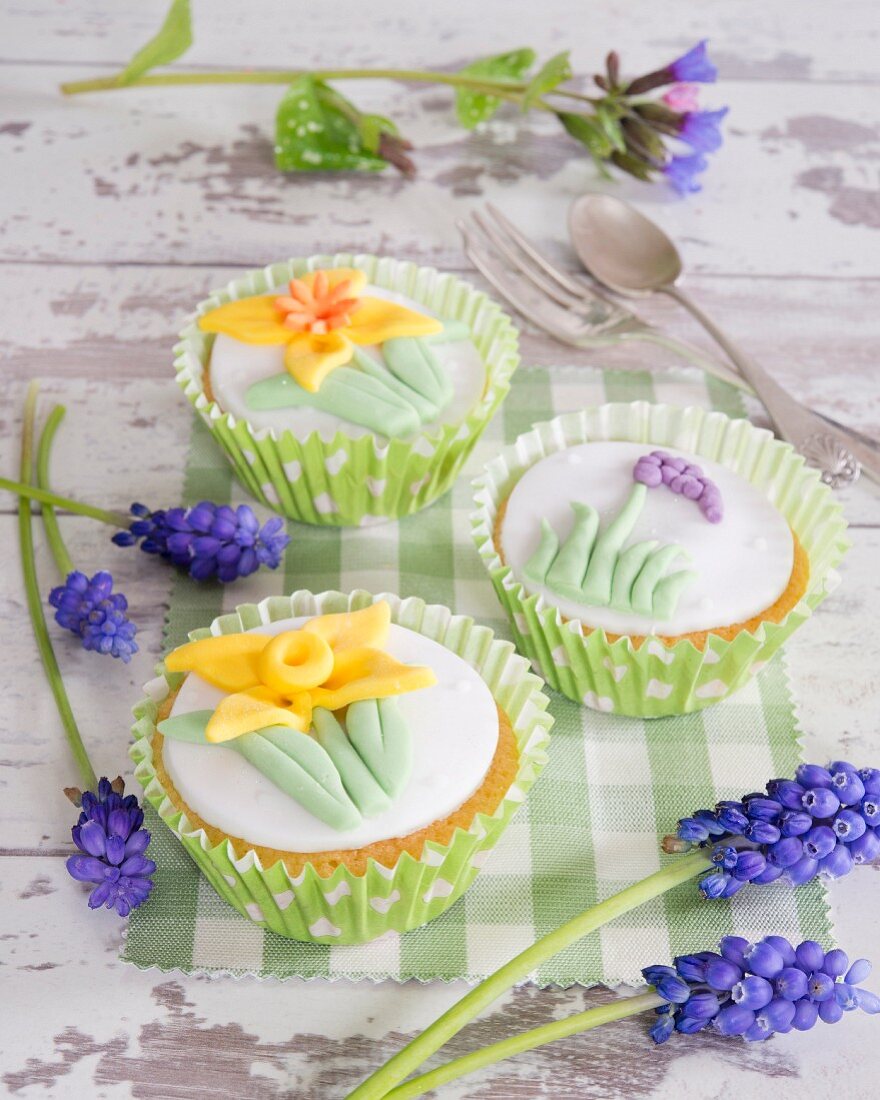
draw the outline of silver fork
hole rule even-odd
[[[755,392],[743,377],[694,345],[663,332],[577,276],[565,273],[549,262],[539,251],[503,214],[490,204],[486,204],[485,211],[474,211],[467,220],[459,219],[456,224],[462,236],[465,254],[495,290],[520,313],[560,342],[583,348],[607,347],[625,341],[643,341],[665,347],[712,375],[750,394]],[[874,453],[863,458],[863,469],[877,480],[880,449],[876,440],[822,413],[817,413],[830,426],[852,437]],[[844,469],[840,478],[841,485],[853,479]]]
[[[485,213],[473,211],[468,219],[455,222],[463,238],[465,254],[486,279],[518,312],[561,342],[581,348],[606,347],[625,341],[644,341],[665,347],[711,374],[750,393],[750,388],[741,376],[695,346],[666,334],[576,276],[569,275],[552,265],[519,230],[491,204],[486,204]]]

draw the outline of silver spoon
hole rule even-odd
[[[667,294],[689,311],[727,354],[765,406],[780,436],[793,444],[822,474],[822,479],[834,489],[855,481],[862,469],[880,481],[880,454],[844,427],[803,407],[757,363],[747,357],[677,284],[683,270],[681,258],[671,239],[655,224],[626,202],[609,195],[588,192],[574,201],[569,211],[569,227],[572,243],[582,263],[596,280],[622,296],[642,298],[658,292]]]

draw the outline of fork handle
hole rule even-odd
[[[880,459],[845,430],[830,425],[795,399],[759,365],[744,354],[690,297],[678,287],[671,284],[660,289],[684,307],[714,339],[750,384],[769,414],[780,436],[791,443],[806,456],[810,463],[819,467],[825,480],[835,488],[857,479],[861,467],[874,478],[880,477]]]
[[[727,367],[717,359],[706,353],[697,346],[679,338],[673,337],[650,325],[644,325],[643,327],[620,335],[621,340],[640,340],[658,345],[679,355],[705,372],[749,394],[755,393],[750,384],[743,376]]]

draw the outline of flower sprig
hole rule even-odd
[[[675,966],[647,966],[642,972],[649,987],[636,993],[523,1032],[453,1060],[387,1091],[363,1093],[388,1100],[412,1100],[449,1082],[508,1057],[606,1024],[653,1010],[657,1018],[649,1032],[656,1045],[667,1041],[673,1034],[690,1035],[707,1029],[726,1037],[741,1036],[748,1041],[762,1041],[776,1034],[810,1030],[818,1023],[835,1024],[848,1012],[859,1009],[871,1015],[880,1012],[880,997],[860,987],[872,969],[867,959],[857,959],[851,964],[844,950],[825,950],[817,941],[805,941],[795,946],[782,936],[768,936],[755,944],[730,935],[721,940],[718,952],[703,951],[675,959]],[[348,1100],[363,1095],[358,1088]]]
[[[547,1041],[667,1002],[683,1003],[690,995],[684,988],[688,981],[706,982],[708,973],[703,956],[685,956],[675,962],[684,970],[655,968],[648,980],[663,977],[659,1002],[649,997],[609,1015],[609,1005],[513,1038],[479,1052],[477,1062],[467,1058],[449,1064],[460,1068],[449,1076],[442,1076],[445,1066],[397,1088],[398,1084],[509,988],[576,941],[626,913],[698,876],[703,899],[731,896],[750,883],[759,886],[776,880],[797,887],[817,875],[837,877],[875,858],[878,829],[875,791],[880,780],[880,770],[836,761],[825,767],[801,764],[794,779],[772,779],[763,793],[749,793],[738,801],[723,801],[713,810],[701,810],[679,822],[678,836],[663,839],[665,852],[679,856],[664,868],[580,913],[521,952],[469,992],[352,1092],[348,1100],[379,1100],[385,1096],[411,1097],[473,1069]],[[834,839],[833,853],[839,844],[849,849],[847,855],[838,854],[825,863],[804,852],[807,839],[799,839],[800,857],[790,862],[760,850],[782,840],[783,819],[791,827],[787,813],[804,814],[798,838],[811,836],[811,829],[828,827]],[[738,976],[727,966],[725,981],[732,978],[730,988],[745,975],[741,962]],[[867,1012],[880,1010],[880,1000],[871,996],[864,1002]],[[796,872],[784,874],[802,859],[812,860]],[[773,1031],[781,1031],[782,1016],[774,1017]],[[774,858],[785,866],[778,875]],[[846,963],[835,977],[847,971]]]
[[[280,516],[261,524],[249,505],[234,507],[203,501],[191,508],[178,507],[152,511],[141,503],[132,504],[129,515],[98,508],[52,493],[49,481],[50,456],[55,435],[66,410],[57,404],[47,418],[36,453],[36,485],[0,477],[0,487],[40,503],[48,545],[64,583],[52,588],[48,598],[58,624],[78,637],[85,650],[118,658],[127,664],[138,648],[135,638],[137,627],[129,618],[127,597],[115,590],[112,574],[103,569],[90,577],[75,568],[60,530],[56,508],[98,520],[120,530],[111,539],[119,547],[139,546],[145,552],[170,562],[199,582],[215,578],[225,584],[250,575],[262,567],[277,569],[290,540]]]
[[[101,509],[72,498],[62,496],[42,487],[0,477],[0,487],[27,499],[97,520],[118,530],[110,540],[119,547],[139,546],[142,551],[175,565],[197,581],[218,580],[226,584],[250,575],[262,566],[273,570],[281,564],[283,553],[290,541],[280,517],[274,517],[261,525],[252,509],[247,505],[229,506],[203,501],[190,508],[180,507],[152,510],[140,503],[132,503],[129,514]]]
[[[155,74],[151,70],[177,60],[194,41],[189,0],[173,0],[161,29],[118,74],[61,85],[65,95],[130,87],[209,84],[288,84],[277,111],[275,133],[275,160],[281,171],[380,171],[392,165],[407,178],[415,174],[411,143],[401,135],[395,123],[384,116],[362,112],[333,85],[339,80],[371,78],[446,85],[454,89],[457,120],[468,130],[485,124],[505,102],[525,112],[537,111],[553,115],[571,137],[582,145],[602,171],[609,165],[643,180],[664,179],[682,194],[701,189],[696,177],[708,166],[705,155],[721,146],[720,124],[727,110],[698,111],[694,85],[714,82],[718,74],[701,42],[669,64],[633,79],[622,77],[618,53],[608,53],[604,72],[593,77],[599,95],[586,95],[573,80],[568,50],[557,54],[538,65],[534,49],[521,48],[479,59],[455,73],[404,68],[182,72]],[[669,89],[659,100],[648,96],[663,86]]]
[[[84,790],[71,786],[63,793],[82,810],[72,830],[72,838],[80,853],[67,859],[67,870],[74,879],[92,884],[89,900],[89,908],[107,907],[123,917],[142,904],[150,895],[155,864],[145,854],[150,841],[150,833],[142,828],[143,813],[134,796],[124,796],[124,782],[119,776],[111,782],[105,777],[98,779],[79,731],[52,644],[43,610],[36,570],[31,504],[24,494],[19,494],[18,529],[26,601],[38,650]],[[38,386],[33,382],[28,390],[24,410],[21,451],[20,479],[23,487],[30,488],[33,474],[35,423]],[[50,439],[60,417],[56,411],[50,419]]]

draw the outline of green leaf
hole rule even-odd
[[[305,74],[291,84],[280,103],[276,117],[276,166],[283,171],[379,171],[387,167],[388,162],[371,151],[364,142],[361,127],[365,118],[349,100],[323,82]]]
[[[383,116],[372,114],[362,114],[360,120],[360,135],[364,147],[370,154],[378,154],[382,134],[387,133],[396,136],[399,132],[397,126],[389,119]]]
[[[614,150],[621,152],[626,152],[626,145],[619,120],[611,109],[600,103],[596,110],[596,118],[599,125],[611,144]]]
[[[153,68],[169,64],[178,58],[188,50],[193,41],[189,0],[173,0],[162,26],[155,36],[138,51],[118,77],[118,82],[123,85],[129,84]]]
[[[572,72],[569,60],[569,51],[564,51],[549,59],[532,79],[525,91],[522,107],[524,112],[532,107],[539,98],[571,78]]]
[[[615,152],[611,158],[612,163],[617,167],[631,175],[646,182],[650,182],[653,177],[653,170],[650,165],[636,157],[626,153],[623,154]]]
[[[594,118],[583,114],[564,112],[557,112],[558,118],[568,133],[578,141],[582,143],[597,160],[606,160],[614,150],[612,143],[604,130]]]
[[[521,80],[534,62],[536,55],[532,49],[525,48],[475,61],[461,70],[461,75],[514,82]],[[473,129],[477,124],[490,118],[500,106],[501,99],[494,95],[462,87],[457,89],[455,94],[457,118],[466,129]]]

